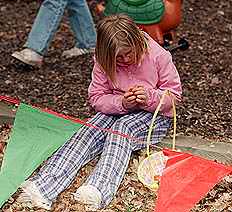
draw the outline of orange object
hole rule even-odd
[[[165,10],[161,20],[159,23],[149,24],[138,24],[138,26],[146,32],[155,40],[160,44],[163,45],[164,43],[164,35],[169,34],[170,34],[172,39],[174,39],[174,33],[173,29],[174,29],[180,24],[182,16],[181,5],[182,7],[182,0],[164,0]]]
[[[182,16],[182,6],[183,0],[107,0],[105,5],[102,1],[97,4],[96,9],[97,13],[100,13],[104,11],[104,15],[109,15],[113,14],[122,13],[126,14],[132,18],[139,27],[150,35],[153,39],[157,41],[160,45],[165,46],[165,40],[169,41],[174,40],[174,33],[173,29],[174,29],[180,24]],[[163,40],[165,35],[168,35],[168,39]]]

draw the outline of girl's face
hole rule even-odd
[[[123,48],[119,49],[119,51],[116,57],[116,62],[117,64],[121,64],[130,65],[135,63],[136,62],[135,59],[135,53],[132,48],[128,47],[127,48]]]

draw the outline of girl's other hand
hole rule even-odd
[[[133,92],[132,93],[133,88],[128,88],[130,89],[126,92],[125,93],[122,100],[122,104],[124,108],[129,110],[134,109],[135,109],[137,105],[136,98],[136,97]]]
[[[137,86],[133,88],[132,91],[136,97],[136,100],[135,100],[138,104],[147,105],[148,97],[148,96],[144,87],[145,86]]]

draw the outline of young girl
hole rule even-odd
[[[107,206],[114,197],[127,169],[130,158],[133,151],[146,147],[146,138],[153,114],[157,106],[164,91],[168,89],[172,93],[172,97],[166,97],[161,109],[160,113],[156,120],[156,128],[153,133],[152,138],[152,144],[159,142],[161,138],[165,136],[167,131],[171,124],[172,118],[171,108],[172,108],[171,98],[175,97],[177,101],[181,98],[181,85],[178,73],[172,61],[170,53],[165,50],[138,28],[134,22],[127,16],[118,14],[106,17],[97,25],[97,40],[95,60],[92,76],[92,81],[88,89],[90,103],[97,112],[97,113],[89,122],[98,128],[107,128],[137,139],[129,139],[125,137],[94,128],[84,126],[51,157],[38,173],[38,174],[28,180],[22,187],[24,191],[24,195],[37,206],[50,209],[52,203],[62,191],[70,185],[80,169],[87,163],[98,155],[101,156],[95,168],[84,184],[78,188],[74,195],[76,200],[85,204],[93,210]],[[144,141],[139,143],[137,140]]]

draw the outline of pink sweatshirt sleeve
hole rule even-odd
[[[107,114],[126,114],[128,111],[122,106],[122,102],[123,94],[122,95],[118,94],[113,94],[113,92],[111,88],[110,87],[109,81],[105,73],[101,71],[101,70],[99,66],[95,61],[95,63],[92,74],[92,80],[88,89],[89,101],[92,106],[95,110],[95,111],[100,112]]]
[[[158,71],[158,75],[159,79],[156,88],[151,88],[147,89],[148,98],[148,102],[146,106],[142,106],[142,110],[143,109],[147,111],[154,112],[158,105],[160,101],[161,97],[165,90],[169,90],[173,95],[171,96],[166,96],[160,110],[163,115],[171,117],[172,115],[172,100],[173,96],[177,100],[176,102],[181,100],[181,96],[182,90],[179,75],[174,64],[173,65],[171,54],[168,52],[164,52],[154,59],[154,65]]]

